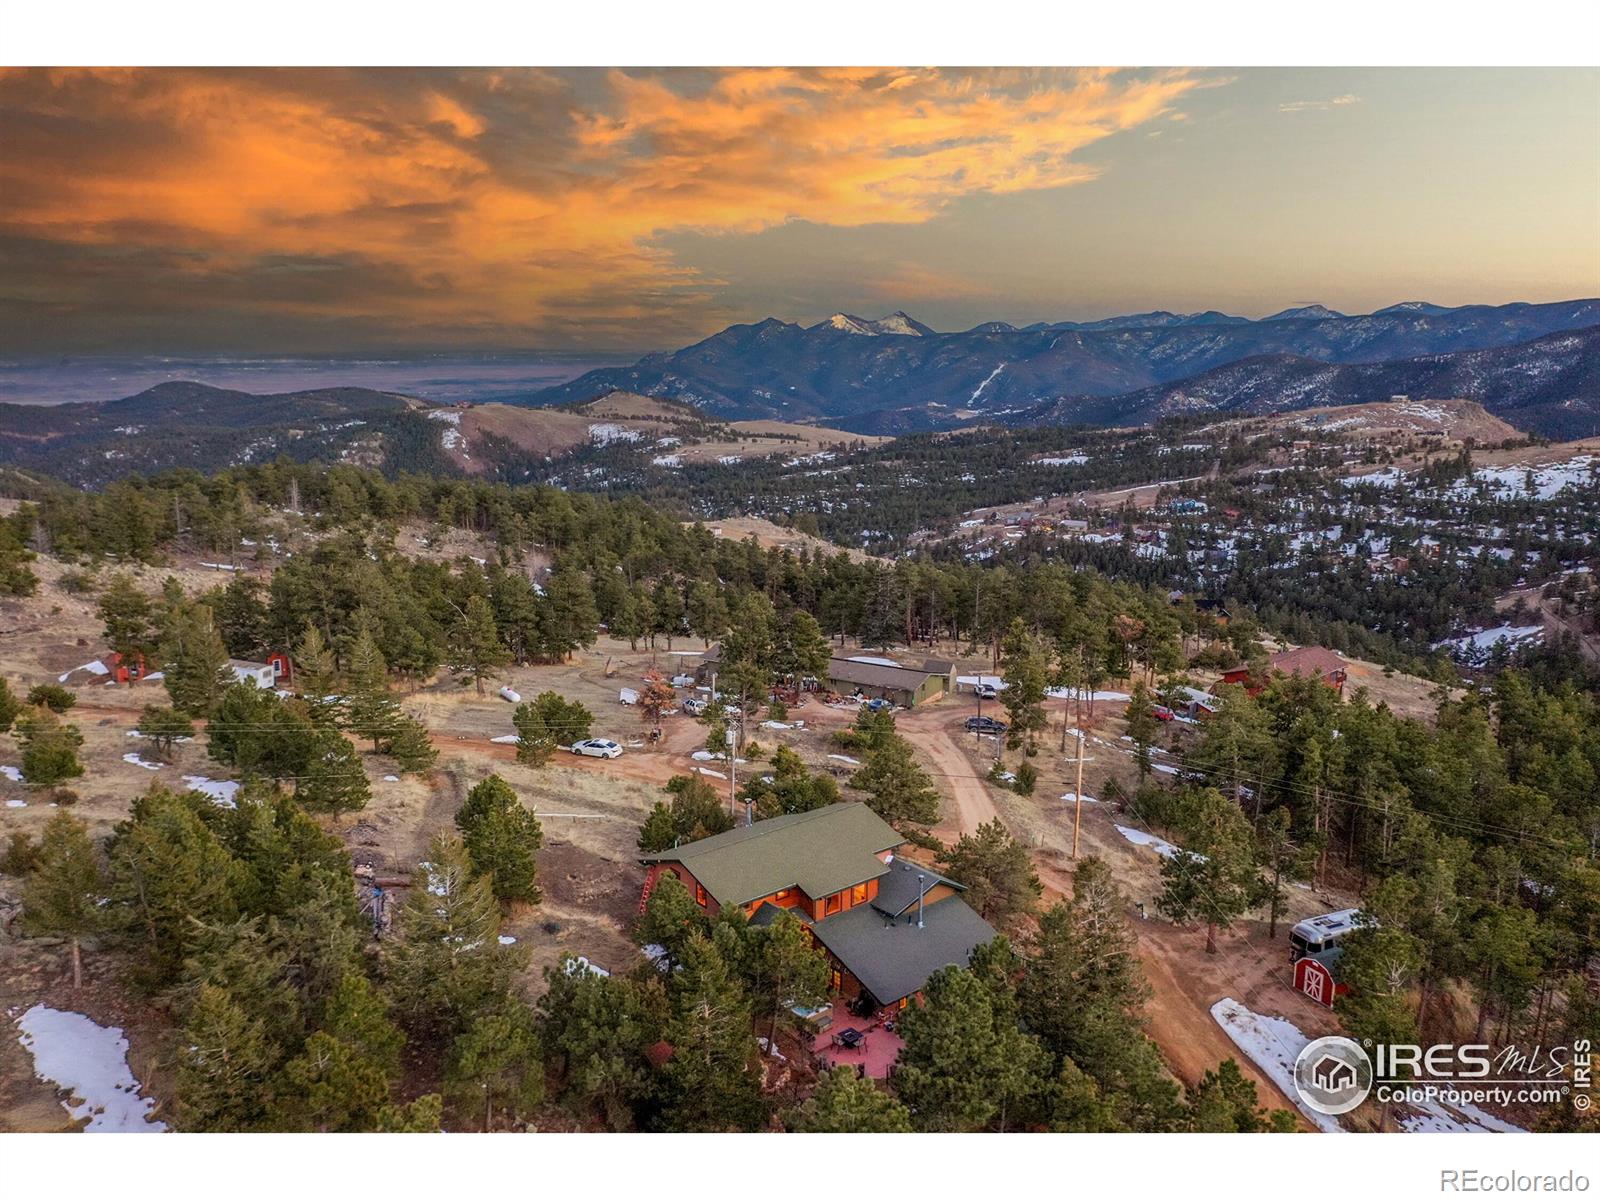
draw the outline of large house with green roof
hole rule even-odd
[[[772,921],[785,909],[803,921],[831,962],[833,991],[859,1011],[903,1007],[919,993],[931,973],[946,965],[966,966],[972,951],[997,933],[960,898],[965,886],[922,865],[895,856],[905,840],[864,804],[852,803],[776,817],[672,849],[641,856],[648,870],[644,898],[664,872],[674,873],[709,916],[736,906],[758,925]]]

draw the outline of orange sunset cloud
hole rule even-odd
[[[1100,169],[1077,155],[1108,136],[1171,117],[1202,78],[1186,71],[737,70],[644,72],[348,70],[218,71],[214,70],[17,71],[0,74],[0,240],[27,282],[7,300],[8,342],[103,318],[113,302],[138,308],[153,330],[161,320],[266,322],[364,341],[404,338],[496,344],[637,344],[636,321],[662,336],[698,334],[720,323],[719,280],[663,247],[668,234],[750,235],[795,221],[838,227],[928,223],[961,198],[1065,187],[1095,179]]]

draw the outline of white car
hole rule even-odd
[[[573,753],[584,756],[597,757],[612,759],[619,758],[623,751],[622,746],[616,742],[608,739],[598,738],[592,738],[575,742],[570,748]]]

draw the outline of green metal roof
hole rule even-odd
[[[720,905],[741,905],[796,885],[809,897],[820,898],[884,874],[890,869],[878,856],[902,844],[905,839],[862,803],[836,805],[761,821],[670,850],[640,856],[643,863],[680,862]]]
[[[918,927],[915,905],[899,919],[891,919],[870,905],[859,905],[810,926],[813,934],[857,979],[880,1005],[890,1005],[920,990],[933,972],[946,965],[967,966],[973,949],[997,937],[996,931],[960,898],[951,896],[924,907],[922,927]]]

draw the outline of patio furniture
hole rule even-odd
[[[850,1027],[833,1036],[832,1041],[834,1045],[850,1050],[856,1050],[865,1044],[866,1034],[857,1028]]]

